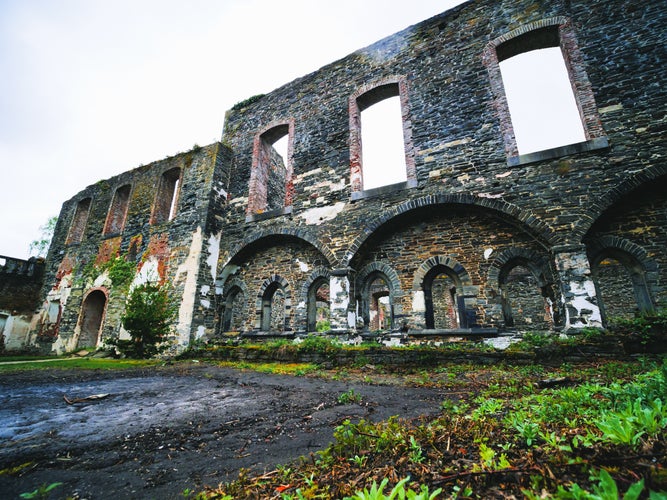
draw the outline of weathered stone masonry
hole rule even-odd
[[[659,2],[593,1],[474,0],[378,42],[262,96],[240,104],[226,114],[222,142],[151,164],[91,186],[64,204],[47,264],[43,310],[34,321],[34,333],[46,321],[44,312],[56,301],[62,309],[55,338],[46,343],[35,333],[26,341],[61,351],[122,333],[119,322],[128,290],[112,284],[104,265],[118,255],[136,265],[136,279],[163,279],[171,283],[181,306],[174,342],[180,348],[197,339],[233,332],[286,333],[313,331],[318,323],[338,333],[391,328],[411,332],[492,327],[576,329],[604,325],[612,318],[664,306],[667,299],[666,141],[665,12]],[[518,150],[498,62],[525,51],[559,46],[585,133],[585,141],[523,155]],[[377,102],[396,95],[400,100],[407,181],[365,191],[360,113]],[[280,158],[273,146],[280,137],[287,137],[287,158]],[[98,325],[102,333],[85,340],[84,331]],[[176,190],[175,216],[168,213]]]

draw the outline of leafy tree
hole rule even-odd
[[[40,237],[30,243],[29,254],[35,257],[46,257],[54,232],[58,220],[58,216],[51,216],[44,225],[40,226]]]
[[[170,331],[172,323],[176,317],[177,307],[171,299],[166,286],[153,283],[145,283],[133,289],[128,300],[125,312],[121,318],[123,326],[130,334],[131,339],[113,339],[110,343],[114,345],[125,355],[130,358],[143,359],[152,357],[163,351],[167,347],[163,343]]]

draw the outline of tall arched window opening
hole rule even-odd
[[[91,198],[86,198],[79,201],[68,233],[66,244],[74,244],[82,242],[86,227],[91,204]]]
[[[514,165],[607,147],[608,143],[598,113],[592,87],[587,75],[583,56],[579,49],[571,22],[566,17],[553,17],[526,24],[491,41],[484,50],[483,61],[488,70],[503,140],[510,165]],[[530,154],[540,151],[537,157]]]
[[[160,180],[154,206],[152,220],[152,224],[158,224],[172,220],[176,216],[181,180],[181,168],[173,168],[163,173]]]
[[[525,154],[586,141],[586,137],[573,89],[560,45],[557,26],[548,26],[515,38],[497,48],[499,64],[519,154]]]
[[[104,229],[104,234],[118,234],[122,232],[125,222],[129,205],[131,187],[129,184],[120,187],[116,189],[107,217]]]

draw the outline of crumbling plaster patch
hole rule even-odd
[[[202,228],[198,226],[196,230],[192,235],[192,239],[189,253],[184,262],[178,266],[173,282],[178,282],[182,274],[186,276],[179,309],[177,331],[180,345],[185,346],[189,343],[190,333],[190,326],[192,322],[199,269],[199,262],[203,244]]]
[[[327,221],[333,220],[345,207],[345,202],[338,202],[333,205],[322,207],[313,208],[305,211],[300,214],[300,217],[302,217],[308,225],[317,225]]]
[[[569,308],[565,307],[567,317],[566,326],[577,328],[586,327],[602,327],[602,321],[599,308],[591,299],[596,297],[595,285],[590,279],[584,282],[571,281],[569,285],[570,290],[573,296],[567,305],[575,309],[577,313],[577,318],[585,318],[585,321],[577,320],[572,323]]]
[[[205,262],[209,265],[212,278],[213,281],[215,281],[217,274],[217,266],[219,255],[220,244],[222,233],[221,231],[220,233],[211,235],[208,240],[208,257]]]

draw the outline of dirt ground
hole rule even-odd
[[[347,418],[381,420],[396,414],[406,418],[437,413],[445,396],[444,390],[344,383],[313,378],[270,375],[197,364],[180,365],[112,373],[75,370],[45,370],[5,375],[0,382],[0,470],[27,464],[14,474],[0,474],[0,499],[14,499],[43,485],[62,481],[49,498],[105,499],[158,499],[183,498],[184,489],[198,490],[236,478],[241,468],[266,471],[322,449],[331,441],[334,428]],[[363,397],[361,403],[338,404],[339,395],[351,389]],[[97,394],[109,394],[102,399],[67,405],[64,398],[83,398]]]

